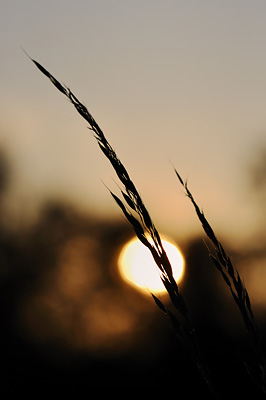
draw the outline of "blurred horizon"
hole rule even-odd
[[[0,224],[0,306],[2,352],[3,383],[1,393],[8,396],[44,386],[50,390],[59,392],[73,390],[78,394],[100,385],[102,380],[111,387],[161,387],[161,368],[169,378],[177,382],[180,393],[189,394],[201,393],[207,395],[205,387],[187,351],[177,340],[163,314],[156,306],[151,297],[125,283],[118,271],[118,257],[126,241],[132,238],[132,229],[122,220],[109,221],[86,215],[66,204],[50,202],[46,204],[34,225],[10,233]],[[252,350],[240,315],[227,287],[212,263],[202,237],[197,237],[179,246],[186,261],[184,275],[179,283],[179,287],[189,307],[190,317],[197,332],[198,339],[222,392],[240,393],[238,382],[242,382],[243,392],[257,393],[248,378],[243,386],[243,377],[246,373],[240,357],[252,359]],[[264,338],[266,330],[265,319],[266,300],[265,295],[265,252],[246,250],[240,253],[227,246],[227,250],[231,256],[248,289],[257,323]],[[163,296],[162,301],[170,306],[167,296]],[[178,360],[173,370],[173,360]],[[0,213],[1,223],[4,216]]]

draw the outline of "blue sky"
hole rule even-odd
[[[23,209],[25,217],[33,214],[44,199],[58,197],[78,205],[87,212],[108,217],[119,217],[119,212],[110,197],[102,181],[115,190],[114,173],[100,152],[84,123],[65,100],[36,69],[21,50],[21,46],[60,80],[69,86],[86,105],[102,128],[135,181],[154,219],[164,233],[172,233],[182,238],[199,231],[198,222],[174,175],[170,160],[184,177],[189,179],[190,187],[198,201],[215,226],[224,234],[246,239],[257,227],[258,217],[246,186],[246,166],[258,148],[265,145],[266,107],[266,3],[262,1],[169,1],[109,1],[105,0],[89,1],[10,1],[1,1],[0,25],[1,63],[1,95],[0,144],[7,152],[13,164],[13,182],[6,202],[12,213],[19,215]]]

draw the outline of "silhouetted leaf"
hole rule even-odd
[[[123,212],[124,214],[126,213],[127,215],[127,211],[123,203],[114,193],[110,191],[110,193],[116,202]]]
[[[126,217],[135,230],[135,231],[140,233],[140,234],[144,235],[144,231],[139,221],[131,214],[126,211],[126,214],[125,212]]]
[[[67,91],[56,78],[55,78],[39,63],[33,59],[31,59],[36,66],[43,74],[49,78],[51,82],[55,85],[57,89],[67,96],[68,96],[68,92]]]
[[[246,303],[251,319],[254,320],[253,312],[251,308],[251,305],[248,293],[246,289],[245,290],[245,295]]]
[[[134,203],[129,196],[122,191],[121,192],[125,200],[129,206],[130,207],[134,210],[135,210],[135,205]]]
[[[211,256],[212,260],[214,263],[216,267],[220,272],[222,275],[224,280],[228,286],[231,286],[231,283],[229,279],[223,270],[223,269],[219,261],[212,255]]]
[[[135,232],[138,238],[143,244],[144,245],[151,251],[151,247],[152,247],[150,243],[147,239],[144,233],[139,232],[141,231],[135,230]]]
[[[183,181],[181,177],[175,168],[174,170],[179,180],[183,187],[184,186],[185,186]]]
[[[153,294],[152,295],[152,296],[157,306],[165,313],[167,312],[166,308],[165,307],[161,301]]]

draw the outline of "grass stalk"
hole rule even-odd
[[[214,265],[218,270],[230,291],[234,301],[236,304],[240,312],[254,351],[255,367],[251,367],[247,362],[244,363],[249,374],[260,388],[265,395],[266,393],[266,366],[265,359],[263,355],[263,347],[261,337],[256,324],[255,321],[248,292],[237,270],[234,266],[230,258],[225,251],[221,243],[218,239],[211,226],[207,220],[204,214],[200,209],[188,187],[187,181],[185,183],[179,174],[175,169],[175,172],[188,197],[193,205],[199,220],[213,248],[213,252],[210,251],[210,256]]]
[[[113,167],[123,187],[121,191],[121,198],[110,191],[111,195],[134,230],[138,238],[150,251],[160,272],[161,279],[168,293],[175,312],[170,311],[155,295],[151,295],[159,309],[165,313],[177,337],[184,347],[188,349],[209,389],[213,396],[218,398],[208,369],[200,351],[195,332],[189,317],[188,308],[173,276],[172,268],[162,243],[161,237],[152,220],[149,213],[144,204],[141,197],[123,164],[118,157],[100,127],[84,105],[83,105],[69,88],[62,84],[39,63],[30,57],[32,61],[36,66],[53,84],[61,93],[65,95],[78,112],[89,124],[89,128],[92,132],[101,150]]]

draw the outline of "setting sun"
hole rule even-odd
[[[149,250],[137,239],[131,239],[123,248],[119,257],[118,264],[120,273],[123,279],[129,284],[148,294],[150,291],[154,293],[162,293],[166,292],[163,284],[160,278],[159,270]],[[180,280],[183,274],[184,261],[182,256],[175,244],[166,239],[162,239],[162,242],[172,267],[174,278],[178,281]]]

